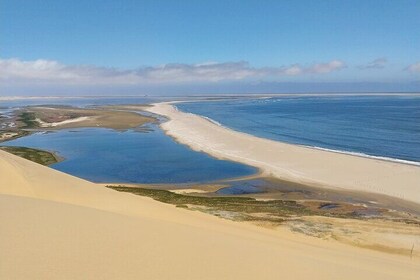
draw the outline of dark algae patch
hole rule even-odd
[[[56,163],[60,161],[60,158],[50,152],[42,150],[24,147],[0,147],[0,149],[10,153],[18,156],[46,166]]]
[[[319,207],[319,209],[324,209],[324,210],[337,208],[341,206],[340,205],[336,203],[322,203]]]

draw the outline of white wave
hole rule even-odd
[[[222,124],[210,118],[205,116],[199,115],[201,117],[211,122],[212,123],[217,125],[221,127],[224,127]]]
[[[393,162],[402,163],[411,165],[420,166],[420,162],[413,161],[387,157],[381,156],[375,156],[362,153],[358,152],[354,152],[339,150],[330,149],[316,146],[312,146],[300,145],[301,146],[326,151],[337,153],[350,155],[362,157],[375,159]]]
[[[214,124],[221,127],[226,127],[224,126],[220,123],[208,117],[198,114],[197,114],[186,112],[186,113],[191,115],[198,116],[205,119]],[[177,106],[173,105],[172,105],[175,109],[177,111],[181,111]]]

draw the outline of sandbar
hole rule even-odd
[[[160,125],[164,131],[179,142],[187,145],[195,150],[204,152],[221,159],[231,160],[260,168],[264,174],[293,182],[311,185],[318,187],[375,193],[390,196],[420,204],[420,166],[363,157],[322,150],[265,139],[230,129],[197,115],[180,111],[170,103],[157,103],[144,110],[164,116],[169,120]]]

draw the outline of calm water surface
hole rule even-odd
[[[12,146],[23,146],[56,151],[66,159],[62,162],[52,165],[52,168],[89,180],[97,182],[121,182],[144,183],[176,183],[203,182],[226,178],[243,176],[252,174],[256,172],[254,168],[228,161],[217,160],[205,154],[193,151],[185,146],[178,144],[154,125],[149,125],[150,132],[140,132],[131,130],[124,132],[118,132],[110,129],[98,128],[71,129],[48,133],[38,133],[11,141],[2,144]]]

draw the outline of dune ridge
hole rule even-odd
[[[278,279],[282,277],[290,279],[355,279],[416,279],[420,273],[420,262],[404,257],[361,249],[308,237],[286,231],[274,231],[242,223],[231,222],[201,213],[180,209],[145,198],[108,189],[101,186],[48,168],[4,152],[0,150],[0,279]]]

